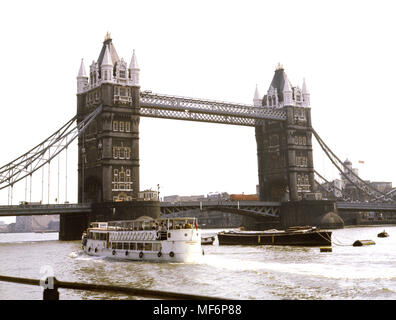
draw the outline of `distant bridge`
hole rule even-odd
[[[396,212],[396,204],[391,202],[387,203],[380,202],[376,203],[370,202],[337,202],[337,207],[339,210],[346,211],[379,211]]]
[[[211,211],[212,210],[221,211],[256,218],[278,218],[281,204],[280,202],[245,201],[194,201],[190,202],[161,202],[161,206],[160,210],[163,215],[176,213],[189,210],[198,209]]]
[[[169,202],[161,202],[161,213],[166,214],[175,213],[183,211],[195,209],[208,210],[215,210],[257,218],[269,217],[274,218],[279,216],[281,202],[242,201],[194,201],[192,202],[177,202],[173,203]],[[368,211],[377,211],[396,212],[396,203],[386,203],[380,202],[376,203],[370,202],[341,202],[336,202],[338,210],[351,212]]]

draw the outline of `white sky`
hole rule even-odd
[[[395,40],[396,21],[394,1],[169,1],[10,1],[3,3],[0,13],[1,44],[0,99],[1,116],[0,137],[0,167],[41,142],[76,113],[76,78],[82,57],[87,70],[92,61],[97,59],[107,30],[111,33],[118,55],[129,63],[133,49],[136,49],[142,90],[185,96],[245,103],[252,103],[256,83],[262,95],[268,90],[277,63],[282,63],[292,84],[301,86],[304,76],[311,95],[313,126],[322,138],[342,160],[348,157],[359,170],[361,177],[368,180],[396,182],[394,163],[396,152],[392,142],[394,136],[396,51]],[[187,195],[223,191],[231,193],[254,193],[258,182],[256,144],[253,128],[170,120],[142,118],[140,128],[141,189],[161,187],[161,196],[174,194]],[[75,202],[77,198],[77,160],[75,148],[69,151],[68,201]],[[339,176],[316,143],[314,149],[315,169],[330,180]],[[41,199],[41,175],[34,179],[33,201]],[[25,185],[14,191],[13,204],[25,198]],[[7,190],[0,192],[0,204],[7,204]],[[50,199],[55,199],[57,182],[53,180]],[[62,180],[60,202],[65,201]],[[57,171],[51,169],[51,177],[56,177]],[[357,164],[359,159],[365,161],[364,165]]]

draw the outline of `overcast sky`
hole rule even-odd
[[[394,1],[171,1],[8,1],[3,3],[0,13],[1,44],[0,51],[1,166],[12,160],[40,142],[72,118],[76,111],[76,79],[81,59],[84,59],[87,70],[92,61],[98,58],[106,32],[110,32],[118,55],[129,63],[135,48],[140,71],[141,89],[161,93],[252,104],[256,83],[263,96],[268,89],[278,62],[282,63],[292,84],[301,86],[304,77],[311,96],[313,126],[330,148],[342,159],[350,158],[364,180],[396,182],[394,132],[396,99],[395,90],[396,53],[395,38],[396,23]],[[201,194],[217,191],[232,193],[255,193],[258,181],[256,146],[254,128],[171,120],[142,118],[140,126],[140,165],[141,189],[160,187],[161,196]],[[74,147],[68,151],[68,201],[75,202],[77,198],[77,158]],[[329,179],[337,178],[338,174],[318,146],[314,144],[315,169]],[[33,201],[41,199],[41,175],[34,179]],[[13,204],[25,198],[25,186],[23,182],[14,192]],[[60,202],[65,201],[65,181],[61,181]],[[7,204],[7,190],[0,192],[1,204]],[[57,197],[55,180],[51,185],[51,200]],[[57,176],[57,169],[51,169],[51,177]]]

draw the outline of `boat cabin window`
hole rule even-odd
[[[114,242],[111,243],[111,248],[114,249],[116,249],[116,243]]]
[[[143,247],[143,243],[137,243],[137,250],[143,250],[144,246]]]
[[[103,222],[92,222],[90,225],[91,228],[107,228],[108,224],[109,223]]]
[[[144,250],[147,251],[152,251],[152,243],[145,243],[144,246]]]
[[[126,250],[130,250],[130,246],[129,243],[123,243],[123,249]]]
[[[161,251],[161,244],[159,243],[155,243],[151,244],[153,245],[152,249],[154,250],[152,251]]]
[[[108,223],[106,228],[111,230],[124,231],[142,231],[159,230],[163,231],[175,229],[191,229],[197,226],[197,218],[187,218],[179,218],[148,220],[113,221]]]
[[[96,232],[92,232],[92,231],[88,233],[88,238],[94,240],[106,240],[106,233]]]
[[[190,218],[182,219],[184,218],[180,218],[178,219],[169,219],[168,225],[169,227],[169,229],[191,229],[195,227],[196,223],[196,219],[194,218]]]
[[[136,250],[136,243],[130,243],[130,250]]]
[[[122,249],[123,248],[123,244],[119,242],[118,244],[117,242],[117,249]]]

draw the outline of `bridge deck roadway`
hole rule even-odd
[[[91,212],[91,204],[48,204],[46,205],[14,205],[0,206],[0,216],[21,216],[44,215],[54,215],[66,213],[87,213]]]
[[[166,214],[195,209],[208,210],[215,210],[253,217],[279,217],[279,211],[281,206],[280,202],[243,201],[242,201],[194,201],[190,202],[161,202],[160,205],[161,214]],[[87,213],[91,212],[91,204],[56,204],[34,205],[12,205],[0,206],[0,216],[20,216],[43,215],[54,215],[66,213]],[[338,209],[344,211],[383,211],[396,212],[396,203],[377,203],[355,202],[337,202]]]
[[[391,211],[396,212],[396,203],[394,202],[383,203],[377,202],[379,203],[367,202],[337,202],[337,207],[339,210],[346,211]]]

